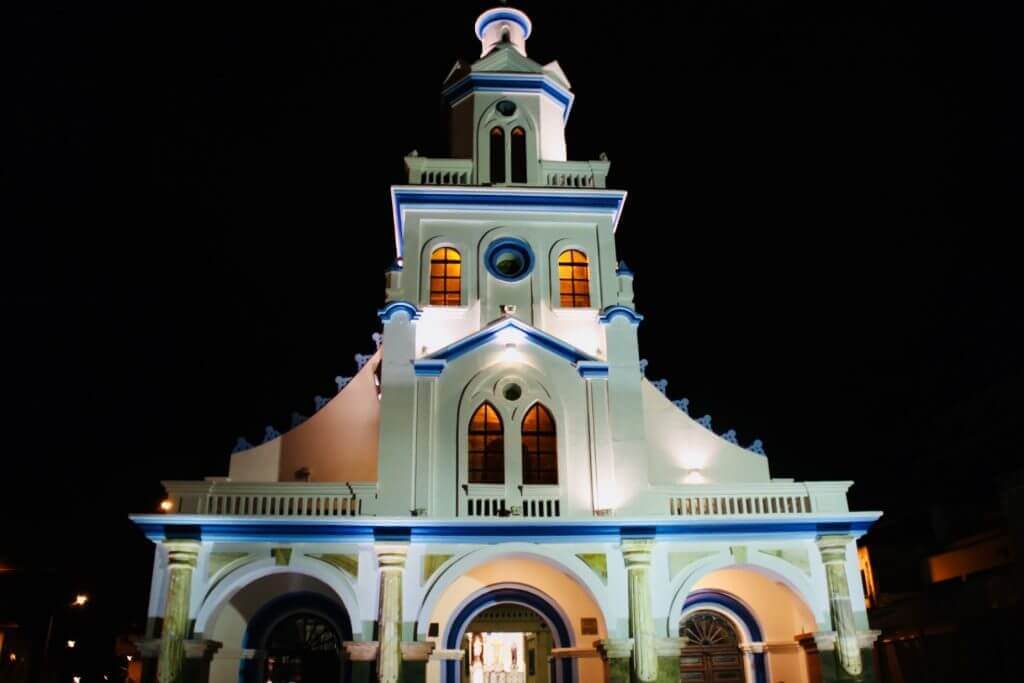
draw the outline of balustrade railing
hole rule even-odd
[[[193,482],[185,481],[163,482],[174,513],[237,516],[290,517],[355,517],[369,514],[376,499],[377,483],[341,483],[297,482],[261,483],[214,481]]]
[[[473,164],[473,159],[445,159],[414,156],[407,156],[405,160],[408,173],[408,182],[412,184],[435,185],[470,185],[474,183]]]
[[[801,483],[784,481],[780,482],[664,486],[656,487],[656,493],[664,497],[666,513],[674,517],[742,516],[792,515],[816,513],[837,513],[849,511],[845,493],[851,482],[813,482]]]

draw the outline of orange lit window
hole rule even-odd
[[[505,182],[505,135],[504,131],[501,127],[495,126],[490,133],[490,182],[493,184]]]
[[[587,256],[580,250],[567,250],[560,255],[558,263],[560,286],[560,306],[570,308],[579,307],[586,308],[590,307],[589,278],[589,268]]]
[[[526,155],[526,135],[525,130],[521,127],[515,127],[511,133],[511,181],[514,183],[527,183]]]
[[[469,483],[496,484],[504,483],[504,453],[503,424],[500,416],[492,405],[486,402],[477,409],[471,419],[469,429],[468,469]]]
[[[432,254],[430,264],[430,304],[441,306],[457,306],[461,304],[461,257],[458,251],[452,248],[446,247],[435,250]]]
[[[523,483],[528,485],[533,484],[558,484],[556,434],[555,424],[551,414],[542,404],[535,404],[525,415],[522,427],[523,467]]]

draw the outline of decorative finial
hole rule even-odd
[[[711,430],[712,419],[710,415],[705,415],[697,420],[697,423],[709,430]]]
[[[639,362],[639,368],[642,375],[645,375],[649,362],[647,359],[641,359]]]
[[[667,391],[668,379],[661,379],[656,381],[652,382],[652,385],[660,392],[664,395]]]
[[[295,411],[291,412],[291,427],[294,428],[300,425],[307,420],[307,417]]]
[[[357,366],[357,369],[360,370],[367,364],[372,357],[372,354],[355,354],[354,358]]]
[[[269,425],[265,427],[264,435],[262,443],[266,443],[275,439],[281,435],[273,426]]]
[[[374,332],[371,336],[376,348],[378,351],[381,347],[383,339],[383,335],[379,332]]]
[[[601,152],[599,155],[599,160],[601,161],[605,161],[605,162],[609,161],[609,157],[608,156],[605,152]]]
[[[763,443],[761,439],[755,439],[753,443],[749,446],[747,450],[760,455],[766,455],[766,452]]]
[[[689,398],[684,398],[673,401],[673,404],[679,409],[685,413],[689,414]]]
[[[738,440],[736,431],[734,429],[731,429],[722,434],[723,439],[731,443],[738,445]]]
[[[351,377],[336,376],[335,380],[337,387],[337,391],[339,394],[352,379]]]
[[[329,399],[318,395],[314,397],[315,412],[317,412],[323,408],[329,401]]]
[[[238,437],[237,441],[231,451],[231,453],[236,453],[254,448],[251,444],[243,437]]]

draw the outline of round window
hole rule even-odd
[[[485,263],[487,268],[495,277],[507,281],[517,281],[529,274],[533,266],[533,255],[531,250],[525,242],[514,238],[505,238],[494,241],[488,248],[485,254]]]
[[[518,384],[510,383],[503,388],[503,395],[505,399],[511,402],[517,401],[522,396],[522,389]]]
[[[513,101],[503,100],[497,103],[496,108],[498,112],[504,116],[511,116],[515,114],[517,107]]]

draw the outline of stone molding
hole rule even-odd
[[[343,643],[343,648],[347,659],[351,661],[375,661],[377,656],[379,645],[377,641],[347,641]]]
[[[427,661],[431,659],[431,655],[437,644],[432,641],[403,641],[400,645],[402,657],[403,661]]]
[[[682,648],[686,646],[688,639],[681,637],[660,637],[655,639],[655,651],[658,657],[677,657],[681,655]]]
[[[633,639],[606,639],[595,641],[594,645],[596,650],[603,659],[628,659],[632,654],[634,643]]]
[[[221,642],[217,641],[202,639],[184,640],[184,645],[185,655],[187,659],[211,659],[223,646]]]
[[[462,661],[465,655],[465,651],[460,649],[434,649],[430,656],[430,661],[440,661],[451,660]]]
[[[596,649],[583,647],[577,647],[573,648],[551,648],[551,657],[556,659],[563,658],[595,658],[600,656]]]

